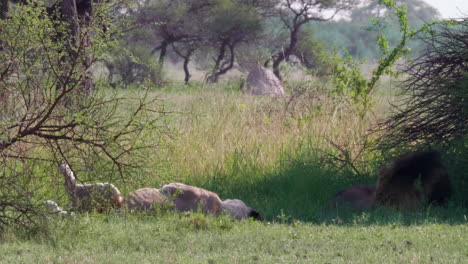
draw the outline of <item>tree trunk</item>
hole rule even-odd
[[[8,10],[9,5],[8,0],[0,0],[0,20],[5,20],[7,18]],[[0,53],[4,48],[5,44],[4,41],[0,41]],[[0,94],[0,98],[1,100],[1,96]]]
[[[219,69],[221,63],[224,59],[226,47],[227,45],[227,41],[223,41],[219,49],[219,53],[217,58],[215,62],[215,65],[212,71],[212,72],[207,79],[210,83],[215,83],[218,81],[218,77],[217,73]]]
[[[229,49],[230,53],[230,58],[228,62],[223,63],[223,64],[217,74],[218,76],[222,75],[226,73],[231,69],[233,68],[234,64],[235,57],[234,56],[234,45],[232,45],[228,44]],[[224,68],[222,67],[225,66]]]
[[[71,37],[70,40],[72,40],[75,47],[77,46],[80,32],[80,28],[77,9],[76,2],[75,0],[62,0],[60,7],[61,19],[69,24],[69,33]],[[73,52],[70,49],[69,52]]]
[[[189,64],[190,58],[192,54],[192,50],[189,50],[188,54],[184,57],[184,62],[183,66],[185,75],[185,79],[184,80],[186,85],[188,85],[191,76],[190,74],[188,66]]]
[[[278,79],[281,80],[282,80],[281,74],[279,70],[279,66],[284,59],[284,53],[280,53],[276,56],[278,57],[273,61],[273,72]]]
[[[184,80],[186,85],[187,85],[189,81],[191,76],[190,73],[188,66],[190,61],[190,59],[195,49],[196,48],[194,48],[190,46],[186,47],[187,50],[185,54],[177,48],[177,47],[174,42],[172,45],[172,48],[176,54],[180,57],[184,59],[183,67],[185,75],[185,76]]]
[[[212,72],[208,78],[206,80],[212,83],[216,83],[219,79],[220,76],[226,73],[233,68],[234,64],[235,57],[234,56],[234,44],[230,44],[226,41],[223,41],[220,50],[218,57],[216,60],[215,65]],[[229,48],[230,56],[229,60],[225,62],[226,56],[226,48]]]
[[[299,23],[295,23],[290,33],[290,42],[288,46],[283,50],[279,52],[278,53],[273,61],[273,71],[277,78],[281,80],[282,80],[282,78],[279,69],[280,64],[285,60],[288,60],[295,50],[298,42],[298,36],[300,28],[306,22],[297,22]]]
[[[60,14],[61,14],[60,19],[68,24],[69,43],[67,43],[66,50],[69,58],[64,58],[64,63],[68,63],[79,55],[77,53],[77,48],[81,47],[85,54],[86,50],[91,44],[90,36],[86,36],[80,43],[81,37],[81,29],[80,20],[84,23],[89,23],[92,15],[91,5],[80,5],[81,10],[78,10],[76,0],[62,0],[59,6]],[[92,58],[88,55],[85,55],[84,61],[82,61],[83,65],[83,79],[81,82],[82,90],[85,95],[89,95],[95,86],[90,68]],[[80,18],[79,13],[82,17]]]
[[[159,63],[161,67],[163,66],[165,57],[167,53],[167,47],[169,43],[167,41],[163,41],[163,42],[160,47],[160,50]]]
[[[5,19],[7,18],[8,10],[8,6],[9,8],[8,3],[9,5],[8,0],[0,0],[0,19],[4,20]]]

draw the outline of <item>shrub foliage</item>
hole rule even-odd
[[[384,148],[392,148],[409,144],[421,146],[444,145],[466,137],[468,130],[467,124],[468,119],[468,25],[466,18],[460,21],[453,21],[435,25],[435,29],[420,37],[426,45],[424,52],[418,57],[410,62],[405,71],[409,78],[404,81],[401,86],[405,95],[401,104],[387,121],[382,124],[386,132],[381,144]]]
[[[14,6],[6,19],[0,20],[0,168],[0,227],[12,224],[18,224],[26,226],[37,222],[36,216],[40,213],[39,206],[45,200],[58,198],[58,194],[63,191],[63,178],[58,178],[58,165],[63,162],[71,164],[73,169],[83,171],[82,175],[91,170],[95,176],[95,168],[101,168],[104,172],[100,180],[108,180],[113,174],[123,176],[128,168],[140,166],[145,155],[138,155],[144,150],[159,142],[144,142],[145,131],[155,128],[159,115],[153,113],[158,111],[158,106],[144,94],[130,98],[114,96],[98,83],[89,91],[84,83],[93,79],[91,72],[96,61],[115,43],[107,29],[106,6],[96,4],[86,23],[78,19],[73,22],[81,21],[80,31],[72,31],[66,22],[49,15],[41,2],[28,2],[27,4]],[[152,133],[160,131],[156,128]]]

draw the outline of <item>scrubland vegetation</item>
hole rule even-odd
[[[92,18],[55,16],[53,8],[34,1],[30,5],[1,0],[0,7],[11,6],[0,13],[0,229],[0,263],[350,263],[468,263],[468,183],[466,119],[466,45],[461,36],[466,36],[466,19],[426,25],[419,32],[408,28],[405,10],[391,1],[380,1],[396,15],[403,38],[395,48],[380,34],[378,42],[383,55],[374,72],[362,73],[363,65],[349,56],[327,52],[309,31],[301,31],[298,44],[284,35],[296,27],[321,18],[295,14],[296,1],[285,1],[278,7],[275,1],[252,1],[256,6],[230,1],[207,1],[216,9],[207,9],[197,1],[144,3],[140,6],[119,6],[113,14],[125,18],[122,25],[112,20],[107,6],[96,6]],[[44,200],[53,200],[66,210],[73,210],[57,165],[68,162],[75,172],[79,183],[112,182],[123,195],[142,187],[159,188],[168,183],[181,182],[216,192],[222,199],[238,198],[261,213],[263,219],[237,221],[225,215],[216,217],[197,213],[176,213],[160,207],[142,214],[110,209],[102,214],[78,211],[75,217],[49,214],[42,204]],[[376,183],[379,167],[401,153],[428,148],[438,150],[448,170],[454,193],[445,207],[430,205],[410,210],[398,210],[377,206],[364,213],[346,207],[330,208],[328,201],[337,191],[355,184]],[[244,77],[223,78],[231,66],[245,71],[241,61],[250,56],[272,62],[275,73],[281,71],[286,93],[285,97],[253,96],[245,93]],[[447,60],[438,61],[432,50],[412,62],[419,66],[410,69],[433,69],[424,65],[445,65],[450,71],[407,71],[397,76],[394,64],[409,52],[406,40],[424,33],[447,46]],[[164,77],[164,60],[169,47],[187,63],[192,59],[207,69],[206,82],[194,80],[176,81]],[[262,38],[263,28],[248,26],[268,17],[278,11],[268,25],[276,22],[286,28],[274,43]],[[305,6],[307,12],[318,6],[328,9],[351,8],[353,1],[340,1],[337,6],[312,0],[317,5]],[[233,21],[222,12],[233,14],[249,8],[233,28],[216,26]],[[143,42],[156,39],[160,45],[149,48]],[[207,54],[215,59],[211,64],[197,57]],[[55,6],[55,12],[66,13],[68,5]],[[249,53],[258,46],[270,55]],[[169,18],[164,16],[167,5],[174,8]],[[239,41],[237,26],[246,30]],[[155,52],[159,52],[159,64],[153,61]],[[407,107],[423,101],[422,108]],[[211,19],[197,21],[203,14]],[[294,78],[295,71],[306,78]],[[107,78],[95,72],[109,72]],[[175,39],[167,32],[181,34]],[[187,36],[184,27],[193,27]],[[158,19],[169,19],[162,24],[157,24]],[[116,31],[116,24],[125,28]]]

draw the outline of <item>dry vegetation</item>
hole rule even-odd
[[[354,107],[348,104],[342,99],[327,95],[322,91],[306,91],[301,94],[295,94],[282,98],[258,97],[208,88],[187,93],[170,92],[163,95],[169,109],[177,114],[170,126],[176,135],[169,148],[166,157],[174,164],[180,164],[178,175],[198,175],[216,168],[223,170],[226,160],[234,153],[240,153],[243,157],[253,159],[252,162],[265,169],[273,169],[280,165],[283,154],[306,150],[336,152],[334,144],[349,151],[352,156],[356,156],[362,147],[364,137],[380,118],[384,117],[389,110],[389,101],[393,100],[391,93],[377,97],[374,111],[361,118]]]

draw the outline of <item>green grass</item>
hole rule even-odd
[[[380,224],[376,223],[370,224],[366,222],[366,214],[355,216],[356,221],[352,224],[313,224],[295,221],[290,224],[245,221],[237,222],[224,217],[216,218],[185,214],[168,214],[161,216],[83,216],[73,220],[55,219],[48,223],[48,232],[41,232],[30,238],[24,238],[19,234],[5,234],[0,243],[0,263],[468,263],[468,227],[467,223],[452,224],[434,223],[410,224],[405,225],[396,219],[390,223]]]

